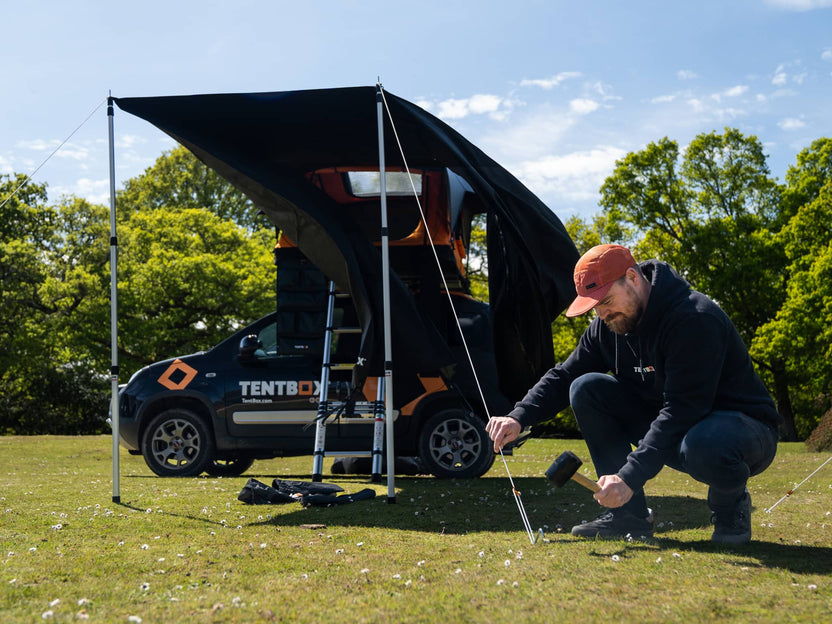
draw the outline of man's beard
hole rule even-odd
[[[619,335],[624,335],[632,332],[638,324],[638,319],[626,316],[622,314],[618,314],[615,318],[608,321],[604,320],[605,325],[613,332]]]
[[[613,332],[619,335],[629,334],[635,330],[639,323],[643,314],[643,309],[637,309],[633,316],[628,316],[622,313],[615,314],[612,319],[603,319],[603,321],[608,328]]]

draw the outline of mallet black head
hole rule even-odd
[[[548,480],[554,483],[559,488],[566,484],[577,471],[582,464],[582,462],[579,457],[570,451],[565,451],[555,460],[545,473]]]

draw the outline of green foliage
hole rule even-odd
[[[120,218],[135,212],[152,211],[159,208],[178,209],[207,209],[221,219],[229,221],[249,230],[270,226],[268,220],[261,216],[247,197],[206,166],[184,147],[179,146],[157,158],[156,162],[141,175],[127,181],[117,200]]]
[[[829,409],[823,416],[814,430],[806,440],[806,447],[809,451],[816,452],[825,452],[832,451],[832,409]]]
[[[109,398],[109,368],[111,364],[109,209],[73,197],[54,205],[47,205],[46,187],[29,182],[20,186],[25,178],[1,176],[0,197],[4,200],[20,185],[18,192],[4,204],[0,218],[0,293],[4,302],[0,319],[0,433],[96,433],[104,430]],[[163,156],[145,174],[129,181],[119,199],[119,337],[121,374],[125,377],[151,361],[209,347],[232,331],[274,308],[273,230],[242,195],[181,148]]]
[[[787,185],[786,202],[788,210],[786,215],[789,219],[798,208],[811,202],[819,196],[822,188],[832,180],[832,138],[821,138],[812,142],[810,146],[798,153],[795,165],[789,167],[786,176]]]
[[[4,376],[0,398],[0,434],[16,434],[82,435],[103,433],[109,429],[105,422],[108,411],[110,385],[108,377],[90,368],[84,363],[57,365],[41,357],[32,359],[13,369],[13,375]]]
[[[790,262],[788,269],[790,276],[785,301],[775,317],[760,329],[752,344],[752,353],[759,358],[779,358],[783,360],[790,382],[799,389],[793,396],[794,407],[802,416],[798,421],[798,435],[804,437],[810,433],[819,418],[832,404],[832,300],[832,233],[829,228],[832,218],[832,181],[824,187],[816,200],[800,208],[780,235]]]
[[[470,240],[468,252],[465,261],[466,272],[472,296],[481,301],[489,301],[488,277],[486,217],[484,213],[475,216],[471,224]]]
[[[693,217],[690,199],[691,192],[679,179],[678,167],[679,153],[678,144],[665,137],[657,143],[651,143],[643,151],[630,153],[617,163],[612,175],[607,178],[600,189],[601,197],[599,203],[604,209],[604,213],[610,222],[623,222],[633,225],[636,233],[642,234],[654,230],[662,234],[670,251],[674,245],[680,245],[687,237],[687,230]]]
[[[158,208],[135,214],[122,228],[119,278],[121,343],[127,374],[139,367],[160,359],[208,348],[238,328],[273,309],[275,297],[273,256],[273,235],[265,229],[251,233],[204,210]]]
[[[107,259],[99,253],[103,246],[97,240],[96,222],[102,213],[80,199],[58,206],[46,206],[45,186],[28,184],[3,207],[3,236],[0,240],[0,287],[4,304],[0,321],[0,338],[4,346],[0,359],[0,432],[63,433],[97,433],[104,429],[106,379],[96,372],[98,345],[85,338],[84,325],[100,335],[102,323],[86,314],[104,307],[106,300],[97,294],[103,283],[97,273]],[[19,175],[17,179],[0,185],[3,198],[23,180]]]
[[[832,234],[828,225],[832,220],[832,138],[817,139],[798,154],[795,165],[789,168],[784,202],[790,218],[777,237],[777,243],[782,245],[788,263],[786,272],[790,277],[785,299],[773,320],[762,327],[752,346],[754,357],[777,357],[792,388],[795,411],[800,414],[797,425],[798,435],[806,436],[832,404],[832,370],[830,366],[830,337],[829,326],[832,319],[832,289],[829,276],[832,263]]]

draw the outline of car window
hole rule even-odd
[[[260,359],[269,358],[273,358],[278,356],[277,341],[277,324],[272,322],[263,327],[258,334],[258,340],[261,345],[256,352],[256,356]]]

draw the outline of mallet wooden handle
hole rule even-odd
[[[571,479],[575,481],[581,485],[595,492],[600,491],[600,487],[597,482],[596,482],[577,472],[571,476]]]

